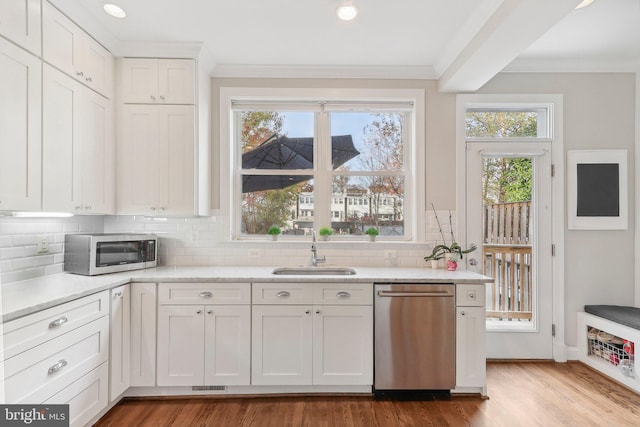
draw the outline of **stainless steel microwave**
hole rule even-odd
[[[105,233],[101,234],[69,234],[65,236],[64,270],[71,273],[86,275],[94,275],[148,268],[157,266],[157,236],[152,234],[114,234]]]

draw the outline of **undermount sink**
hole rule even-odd
[[[281,267],[279,268],[275,268],[272,272],[272,274],[277,275],[354,275],[357,273],[354,269],[346,267]]]

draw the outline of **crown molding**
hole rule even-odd
[[[332,79],[336,78],[351,79],[436,79],[437,76],[432,66],[338,66],[306,65],[302,66],[294,65],[281,66],[269,65],[249,65],[227,64],[217,64],[211,76],[216,77],[241,78],[327,78]]]

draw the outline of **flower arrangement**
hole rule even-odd
[[[451,238],[451,244],[447,245],[442,227],[434,207],[432,203],[432,207],[438,227],[440,233],[442,238],[442,244],[437,245],[432,249],[432,253],[424,258],[425,261],[439,260],[443,258],[448,254],[453,254],[450,256],[455,256],[455,260],[461,260],[465,254],[475,251],[478,248],[474,245],[464,250],[455,240],[453,229],[451,210],[449,213],[449,218]]]

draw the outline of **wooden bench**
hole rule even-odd
[[[587,305],[584,312],[578,312],[578,336],[579,360],[610,377],[616,381],[640,393],[640,364],[635,356],[636,348],[640,350],[640,308],[622,306],[600,305]]]

